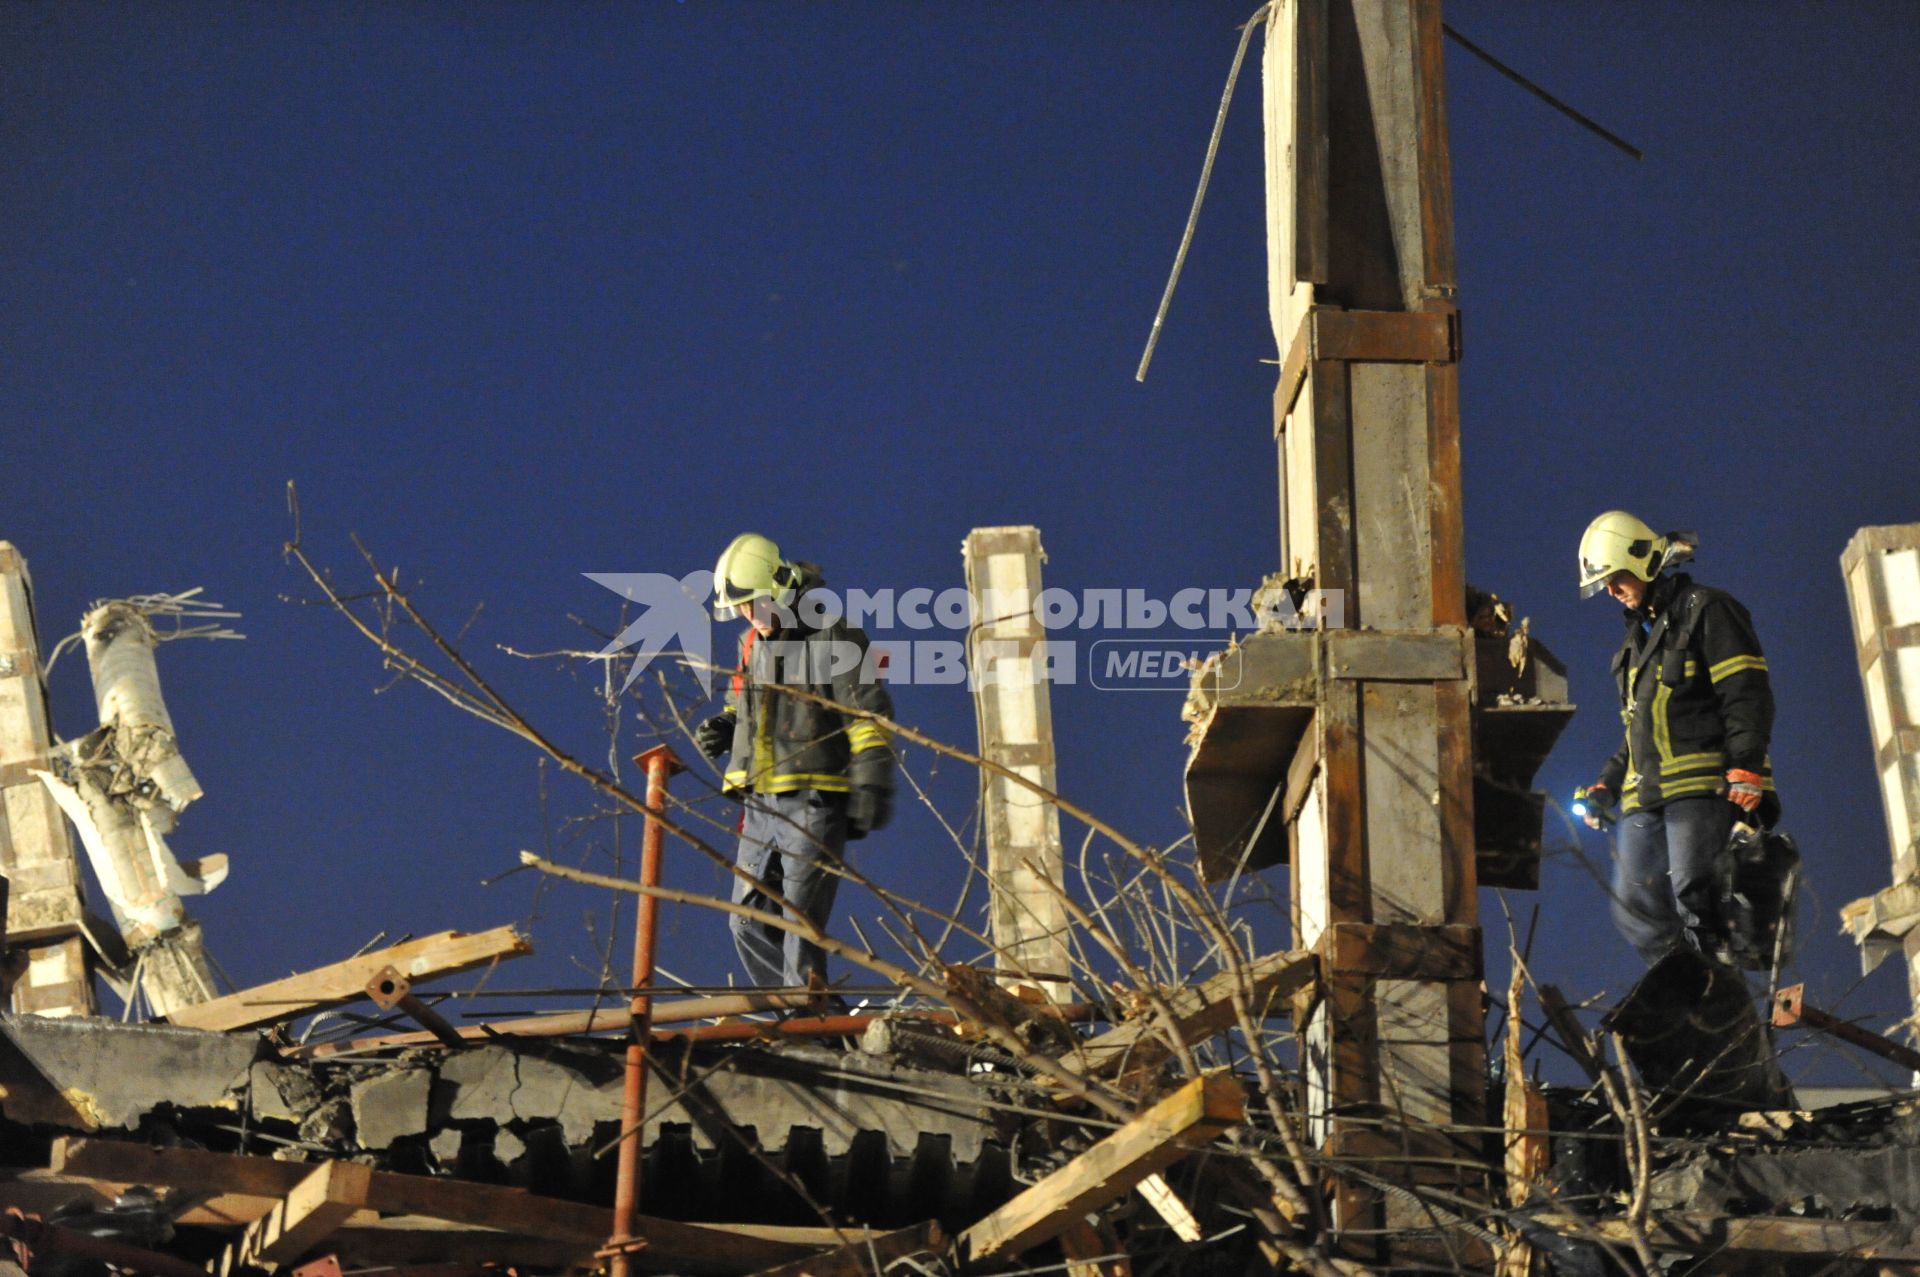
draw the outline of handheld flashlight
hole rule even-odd
[[[1597,821],[1602,828],[1612,826],[1615,822],[1616,818],[1611,806],[1592,793],[1592,787],[1582,787],[1576,789],[1571,809],[1574,815],[1584,820],[1589,819]]]

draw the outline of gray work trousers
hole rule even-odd
[[[731,900],[767,912],[782,912],[790,919],[803,914],[824,933],[841,877],[827,867],[841,859],[847,838],[846,795],[807,790],[777,795],[747,794],[736,865],[764,885],[765,891],[735,875]],[[758,986],[804,987],[815,974],[825,979],[825,953],[800,935],[737,914],[730,916],[730,930],[750,984]],[[793,910],[780,910],[767,893],[784,897]]]
[[[1713,866],[1730,836],[1734,807],[1721,795],[1677,799],[1658,808],[1637,811],[1622,817],[1618,827],[1612,889],[1612,914],[1615,924],[1649,965],[1654,964],[1689,933],[1715,933],[1720,924],[1713,901]]]

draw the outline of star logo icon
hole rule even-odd
[[[639,607],[639,613],[598,655],[606,656],[632,649],[634,654],[623,688],[630,686],[657,656],[677,657],[699,681],[704,691],[712,693],[712,619],[706,600],[713,588],[713,572],[704,568],[678,578],[666,573],[582,573],[586,577]]]

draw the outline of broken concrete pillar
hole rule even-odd
[[[1862,948],[1863,969],[1871,971],[1889,953],[1902,952],[1916,1015],[1920,1015],[1920,524],[1860,528],[1841,557],[1865,695],[1874,757],[1889,834],[1893,885],[1884,891],[1844,907],[1842,920]]]
[[[968,656],[983,757],[1052,793],[1056,786],[1045,631],[1036,607],[1044,558],[1037,527],[974,528],[962,546],[974,617]],[[1057,806],[1032,790],[1002,775],[982,772],[982,817],[987,837],[991,928],[997,969],[1010,973],[1004,982],[1036,985],[1056,1001],[1071,1001],[1062,847]]]
[[[116,600],[95,606],[81,622],[100,721],[98,730],[59,748],[41,779],[79,833],[127,946],[134,953],[138,987],[155,1017],[211,999],[218,994],[197,927],[189,927],[181,896],[203,894],[225,880],[226,858],[218,855],[181,864],[165,842],[179,812],[203,793],[180,754],[173,726],[160,692],[155,652],[160,638],[140,604]]]
[[[89,1015],[96,1009],[86,947],[81,938],[84,903],[79,868],[61,811],[33,774],[47,767],[52,738],[27,562],[11,544],[0,541],[0,870],[8,880],[4,940],[10,951],[11,1002],[15,1011],[54,1015]]]
[[[116,752],[175,814],[202,795],[202,790],[180,754],[173,725],[161,694],[155,653],[160,640],[150,620],[138,606],[125,600],[98,604],[82,618],[82,628],[100,724],[113,727]]]

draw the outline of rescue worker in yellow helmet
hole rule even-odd
[[[1619,815],[1611,909],[1617,926],[1650,965],[1681,942],[1713,955],[1725,930],[1714,904],[1714,863],[1728,842],[1734,818],[1771,827],[1781,811],[1767,756],[1775,711],[1767,664],[1747,609],[1732,597],[1671,569],[1691,558],[1697,539],[1686,533],[1659,534],[1627,512],[1611,511],[1594,518],[1579,543],[1581,597],[1606,592],[1624,607],[1625,637],[1612,665],[1625,727],[1622,743],[1585,794],[1588,826],[1598,828],[1605,813]]]
[[[722,787],[745,804],[736,863],[748,878],[734,877],[733,901],[777,913],[776,896],[786,899],[791,920],[804,916],[824,933],[840,879],[835,868],[847,844],[886,825],[893,805],[893,757],[886,731],[870,720],[832,708],[834,704],[891,718],[892,705],[864,633],[844,621],[816,566],[784,559],[773,540],[746,532],[728,544],[715,566],[715,614],[748,622],[723,712],[700,724],[695,741],[710,760],[728,756]],[[732,914],[731,933],[751,984],[766,987],[800,987],[825,978],[825,954],[804,936]],[[798,689],[820,699],[811,700],[781,689]]]

